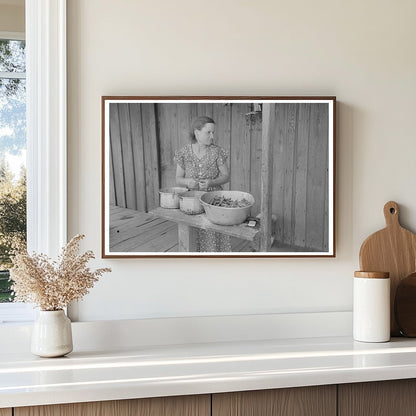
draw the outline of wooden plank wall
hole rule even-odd
[[[276,104],[276,139],[274,144],[273,203],[272,211],[276,215],[277,219],[275,230],[277,240],[285,244],[310,250],[327,251],[328,245],[328,105],[319,103],[309,104],[282,104]]]
[[[162,104],[112,103],[110,107],[110,204],[140,211],[147,211],[159,206],[159,189],[176,185],[175,177],[176,165],[173,160],[174,152],[189,142],[189,128],[193,117],[204,115],[211,117],[216,121],[216,142],[229,153],[230,181],[224,188],[252,192],[256,202],[251,215],[257,215],[260,211],[261,131],[261,113],[252,113],[252,105],[244,103],[194,103]],[[276,105],[276,122],[273,152],[273,166],[272,212],[277,218],[275,229],[276,238],[283,243],[314,250],[328,250],[328,196],[327,192],[328,174],[327,168],[328,152],[328,104],[315,104],[282,103]]]
[[[111,103],[110,108],[110,176],[110,204],[125,208],[142,211],[147,211],[159,206],[159,155],[157,133],[155,104]]]
[[[230,182],[223,188],[243,190],[253,193],[256,200],[255,213],[259,212],[260,207],[259,176],[261,160],[261,117],[259,125],[246,115],[250,110],[249,104],[160,104],[110,104],[110,203],[117,206],[140,210],[149,210],[158,205],[158,189],[167,187],[176,186],[176,165],[173,160],[174,152],[189,142],[189,129],[192,119],[199,115],[205,115],[213,118],[216,123],[217,144],[223,147],[230,154],[229,163],[231,174]]]
[[[252,193],[256,201],[253,212],[257,214],[260,210],[260,178],[261,156],[261,114],[255,116],[245,115],[251,111],[250,104],[201,104],[179,104],[174,106],[170,104],[159,104],[157,108],[159,135],[161,187],[175,186],[176,165],[173,161],[174,152],[178,149],[189,143],[189,128],[194,117],[203,115],[213,118],[216,124],[216,143],[227,151],[229,155],[228,161],[231,174],[230,182],[224,185],[224,189],[242,190]]]

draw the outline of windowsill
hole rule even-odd
[[[348,336],[352,334],[352,311],[336,311],[334,312],[318,312],[248,315],[206,316],[156,318],[107,321],[73,322],[72,327],[74,346],[75,351],[80,350],[101,350],[103,345],[108,349],[114,350],[156,345],[180,345],[200,343],[261,340],[268,339],[281,339],[338,336]],[[32,323],[18,322],[7,325],[0,325],[0,353],[29,353]],[[18,307],[19,303],[12,306]]]
[[[0,325],[22,325],[31,323],[35,318],[36,313],[33,308],[32,305],[24,303],[0,303]]]

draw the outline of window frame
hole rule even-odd
[[[66,0],[26,0],[27,92],[27,134],[28,216],[28,251],[42,252],[55,258],[67,239],[67,121],[66,60]]]
[[[26,62],[27,98],[27,244],[29,252],[41,252],[55,258],[67,241],[67,84],[66,57],[66,0],[25,0],[25,16]],[[0,323],[20,323],[33,320],[33,309],[24,304],[7,303],[1,305]],[[1,32],[12,40],[13,32]],[[21,32],[16,32],[13,36],[21,36]]]
[[[0,37],[1,39],[14,40],[25,40],[25,32],[18,32],[4,31],[0,31]]]

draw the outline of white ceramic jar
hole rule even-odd
[[[370,342],[386,342],[390,340],[390,284],[389,273],[385,272],[375,272],[357,271],[354,273],[353,296],[353,337],[355,341]]]

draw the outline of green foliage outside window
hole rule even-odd
[[[24,170],[18,182],[14,182],[13,177],[8,169],[7,165],[4,160],[0,162],[0,302],[7,302],[11,300],[10,284],[8,270],[11,266],[11,258],[15,250],[24,247],[26,243],[26,176]]]
[[[17,165],[16,160],[21,160],[26,144],[26,99],[25,60],[25,41],[0,39],[0,72],[7,74],[0,78],[0,302],[8,302],[12,300],[8,269],[12,266],[11,259],[15,250],[25,246],[26,242],[26,172],[24,166],[20,167],[20,172],[12,171],[10,164]]]

